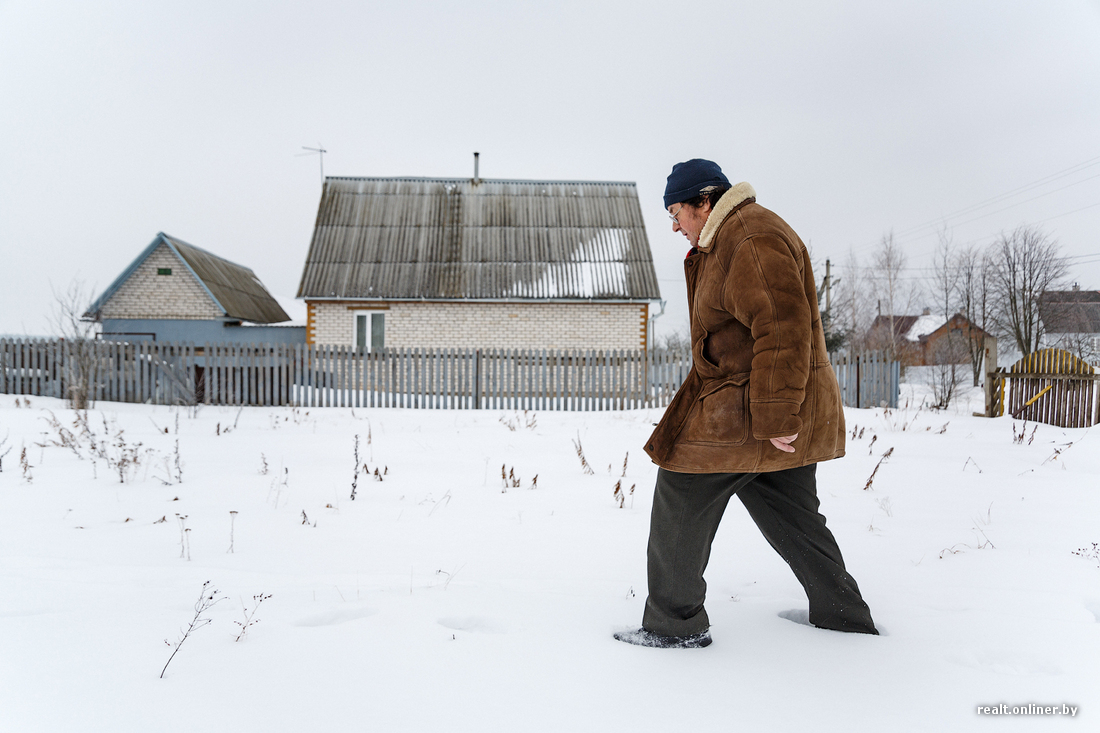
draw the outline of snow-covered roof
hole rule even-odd
[[[937,315],[922,315],[916,318],[912,325],[905,334],[905,338],[912,342],[918,342],[921,337],[932,333],[944,325],[947,321],[947,317],[941,314]]]

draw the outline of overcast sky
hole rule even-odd
[[[80,278],[98,295],[161,230],[253,269],[273,293],[289,300],[296,292],[321,192],[317,157],[296,157],[303,146],[324,145],[326,175],[463,177],[472,175],[472,151],[480,151],[483,178],[636,180],[667,311],[658,332],[687,326],[681,264],[686,242],[671,231],[660,200],[672,164],[695,156],[717,160],[732,180],[753,183],[760,203],[782,215],[811,246],[815,262],[845,263],[851,250],[866,261],[882,236],[893,229],[909,257],[909,277],[925,276],[936,242],[935,228],[946,223],[957,243],[986,242],[1022,223],[1038,223],[1058,240],[1081,287],[1100,289],[1100,0],[702,3],[584,2],[216,2],[0,1],[0,334],[47,334],[52,291]]]

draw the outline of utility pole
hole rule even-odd
[[[825,283],[826,294],[825,295],[825,310],[826,314],[831,314],[831,290],[832,286],[831,273],[831,261],[827,258],[826,262]]]

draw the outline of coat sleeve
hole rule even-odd
[[[724,297],[726,307],[740,321],[749,327],[754,342],[749,383],[750,410],[753,436],[759,440],[792,435],[801,432],[803,425],[798,415],[805,397],[811,362],[812,317],[803,280],[803,253],[796,254],[784,239],[773,234],[760,234],[745,240],[735,252],[728,272]]]

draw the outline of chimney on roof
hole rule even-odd
[[[479,152],[474,152],[474,174],[473,181],[474,185],[478,185],[480,183],[479,170]]]
[[[927,316],[931,315],[931,310],[929,307],[925,307],[923,310],[922,314],[923,316]]]
[[[1072,290],[1074,291],[1078,291],[1080,290],[1079,283],[1075,282],[1072,285]]]

